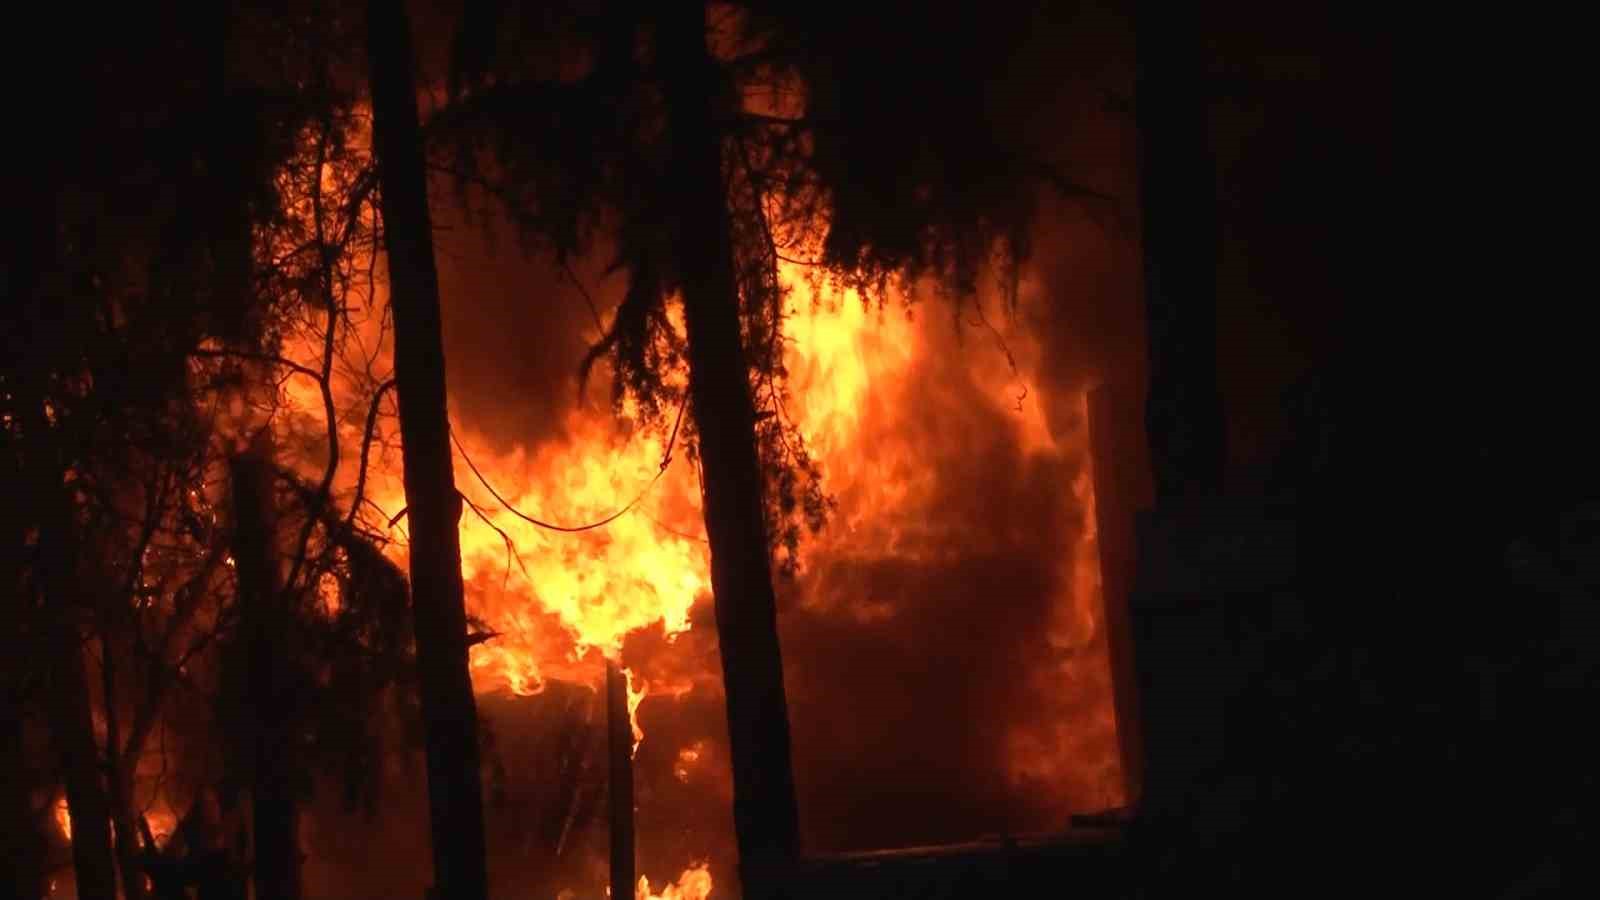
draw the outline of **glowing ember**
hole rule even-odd
[[[696,743],[679,751],[674,769],[674,775],[679,781],[687,782],[694,767],[699,761],[704,751],[704,741],[697,741]]]

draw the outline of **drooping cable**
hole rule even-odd
[[[639,493],[627,504],[615,512],[595,522],[577,526],[568,526],[547,522],[525,513],[515,507],[498,492],[476,466],[456,435],[454,427],[451,428],[451,440],[478,481],[504,509],[521,519],[540,528],[565,533],[576,533],[600,528],[614,521],[630,511],[647,495],[669,467],[687,399],[687,392],[678,409],[666,449],[657,472]]]

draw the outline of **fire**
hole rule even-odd
[[[469,612],[495,635],[472,648],[471,665],[476,690],[536,694],[548,675],[598,683],[598,658],[618,658],[626,634],[658,626],[671,638],[689,629],[689,610],[709,592],[709,549],[703,538],[698,477],[681,446],[669,449],[667,429],[643,429],[590,406],[567,411],[560,437],[534,446],[498,444],[468,421],[454,420],[457,486],[472,503],[463,511],[460,530]],[[1036,366],[1038,351],[1023,335],[1009,334],[998,353],[983,330],[964,347],[930,347],[928,335],[948,324],[917,322],[893,296],[880,308],[851,290],[816,289],[803,268],[783,262],[781,276],[792,287],[786,326],[791,396],[785,410],[804,435],[839,506],[830,527],[802,545],[802,560],[856,552],[914,560],[941,558],[961,547],[961,538],[927,506],[938,474],[921,456],[907,425],[919,420],[963,422],[970,410],[942,406],[937,392],[912,393],[912,374],[934,354],[961,353],[974,381],[986,386],[1021,452],[1038,457],[1067,453],[1082,436],[1053,436],[1037,384],[1031,397],[1024,376]],[[336,380],[342,460],[339,488],[350,490],[358,467],[366,410],[360,384]],[[366,495],[389,516],[405,508],[399,453],[373,449]],[[313,380],[301,373],[284,385],[292,428],[314,435],[323,429],[323,399]],[[1072,561],[1076,595],[1099,597],[1092,532],[1061,554]],[[806,594],[804,603],[829,605],[866,622],[893,614],[870,597],[824,597]],[[1095,604],[1077,602],[1059,640],[1082,643]],[[322,341],[312,332],[293,344],[289,357],[316,369]],[[647,693],[682,694],[682,685],[658,685],[630,676],[630,713]],[[632,508],[603,527],[574,533],[547,530],[527,518],[572,527],[603,520],[631,504]],[[393,559],[404,566],[408,549],[404,519],[391,527]],[[1075,484],[1073,502],[1093,509],[1087,472]]]
[[[626,678],[627,705],[633,739],[632,752],[636,757],[638,748],[644,737],[644,733],[638,721],[637,711],[648,690],[643,680],[640,678],[640,685],[636,690],[634,686],[635,677],[632,671],[625,668],[623,671]]]
[[[682,874],[676,884],[667,884],[660,894],[652,893],[647,877],[641,876],[635,892],[635,900],[706,900],[711,894],[714,883],[707,863],[701,863],[691,867]]]
[[[709,549],[704,537],[698,472],[666,428],[649,428],[592,404],[565,411],[556,436],[531,444],[508,444],[484,425],[453,416],[456,485],[468,501],[459,524],[468,613],[489,636],[471,647],[470,668],[477,693],[538,694],[551,677],[599,686],[603,659],[619,660],[628,634],[657,628],[670,640],[690,630],[690,608],[710,598]],[[949,560],[987,540],[938,507],[940,472],[927,455],[959,453],[959,443],[937,435],[957,433],[979,414],[999,423],[1011,444],[1028,460],[1086,460],[1087,433],[1050,420],[1048,402],[1086,410],[1086,397],[1048,398],[1038,380],[1040,348],[1021,330],[1003,333],[986,318],[961,341],[933,336],[958,331],[929,303],[908,314],[899,295],[868,303],[854,290],[818,287],[800,265],[784,262],[779,276],[791,289],[785,326],[789,396],[783,412],[800,430],[838,506],[827,529],[802,538],[799,602],[809,610],[871,623],[891,620],[902,611],[870,592],[808,589],[805,574],[827,561],[856,557],[922,562]],[[1085,676],[1099,632],[1099,578],[1093,521],[1092,481],[1084,464],[1061,502],[1085,514],[1086,528],[1059,551],[1067,594],[1046,638],[1064,659],[1059,668],[1029,674],[1057,693],[1109,692],[1105,674]],[[360,335],[364,366],[335,365],[332,389],[340,457],[335,493],[346,499],[353,490],[374,382],[348,373],[390,371],[381,310],[387,289],[380,268]],[[1084,764],[1085,735],[1101,738],[1115,729],[1108,699],[1093,722],[1050,720],[1002,736],[1016,784],[1043,785]],[[361,511],[368,525],[391,535],[389,555],[404,568],[409,548],[396,426],[386,417],[370,454],[365,490],[374,510]],[[307,370],[321,369],[322,337],[314,328],[287,338],[284,354],[304,368],[283,383],[280,427],[308,436],[325,432],[325,397]],[[646,697],[681,697],[691,686],[628,670],[628,707],[636,752],[644,736],[637,712]],[[639,900],[704,898],[711,892],[710,868],[701,864],[656,895],[641,878]],[[956,372],[982,389],[984,409],[927,381],[927,373]],[[1119,799],[1114,761],[1104,761],[1094,777],[1103,781],[1107,806]],[[672,772],[684,781],[705,748],[680,750]],[[308,478],[320,479],[325,458],[296,461]],[[529,519],[574,528],[614,517],[602,527],[576,531],[550,530]],[[335,613],[336,597],[323,591],[324,608]],[[382,409],[394,410],[391,391]]]
[[[72,823],[71,816],[66,799],[62,797],[55,805],[53,812],[54,819],[61,834],[68,841],[72,841]]]
[[[457,483],[479,509],[464,513],[461,532],[464,576],[474,588],[469,595],[471,610],[501,636],[476,648],[473,660],[475,683],[481,691],[506,686],[518,693],[537,691],[544,667],[579,661],[592,649],[615,658],[627,633],[659,624],[670,637],[689,629],[688,613],[697,596],[709,589],[708,548],[691,536],[698,530],[698,491],[690,467],[675,460],[661,473],[667,436],[643,431],[619,434],[602,417],[575,411],[568,417],[567,443],[531,452],[520,446],[496,456],[467,429],[461,441],[491,487],[515,509],[554,524],[577,525],[597,521],[628,505],[648,489],[637,513],[626,514],[600,529],[575,533],[554,532],[534,525],[494,500],[463,460],[458,459]],[[572,644],[564,659],[549,652],[562,638],[551,631],[552,615]],[[645,686],[634,689],[630,678],[630,708],[635,708]]]
[[[1019,791],[1073,793],[1079,804],[1087,794],[1102,808],[1121,804],[1121,780],[1115,759],[1099,750],[1116,731],[1111,703],[1082,704],[1081,697],[1110,697],[1109,669],[1104,660],[1100,574],[1087,426],[1087,390],[1052,398],[1030,376],[1039,370],[1040,348],[1025,330],[1002,332],[993,313],[969,307],[960,341],[942,336],[955,332],[946,321],[917,323],[891,299],[881,312],[850,293],[822,305],[797,289],[796,314],[785,324],[794,339],[788,361],[794,400],[790,410],[822,466],[827,488],[839,499],[835,521],[803,547],[803,556],[820,564],[852,558],[937,562],[992,547],[1003,552],[1018,538],[1008,533],[989,534],[939,506],[941,470],[967,470],[950,462],[967,441],[944,437],[982,419],[998,422],[1024,461],[1075,467],[1062,507],[1075,511],[1079,530],[1059,548],[1062,584],[1044,636],[1054,661],[1024,675],[1040,696],[1059,697],[1061,705],[1003,735],[1010,783]],[[906,610],[873,596],[869,587],[808,589],[803,584],[799,600],[809,608],[868,624],[890,620]],[[975,410],[972,396],[917,383],[932,371],[942,380],[967,380],[981,397]],[[1019,300],[1023,308],[1041,308],[1040,285],[1024,279]]]
[[[157,807],[146,813],[146,819],[150,827],[151,833],[158,845],[164,845],[176,830],[177,826],[177,817],[171,810],[164,807]]]
[[[595,681],[590,652],[615,659],[628,632],[660,626],[669,638],[688,630],[690,607],[709,590],[709,549],[704,540],[697,475],[680,447],[668,452],[669,433],[617,424],[607,412],[583,407],[567,412],[562,438],[533,447],[500,448],[466,421],[453,423],[464,454],[456,455],[456,485],[471,502],[461,518],[460,532],[469,611],[495,635],[472,649],[473,682],[480,692],[537,693],[548,674]],[[803,557],[850,547],[914,558],[935,553],[948,535],[931,531],[918,499],[931,496],[935,474],[892,429],[909,415],[899,408],[908,374],[927,352],[919,325],[891,299],[882,311],[849,290],[818,295],[798,267],[784,262],[782,276],[792,287],[788,358],[792,397],[787,409],[825,470],[826,488],[840,500],[836,521],[803,549]],[[995,390],[995,403],[1009,406],[1018,445],[1033,454],[1058,452],[1038,403],[1021,403],[1004,387],[1017,381],[998,354],[976,346],[968,352]],[[397,454],[373,461],[366,491],[378,508],[393,513],[405,507]],[[321,417],[321,398],[307,377],[290,381],[291,414],[311,420]],[[341,425],[346,477],[357,469],[362,424],[354,415]],[[573,533],[547,530],[527,518],[571,527],[603,520],[631,504],[634,508],[601,528]],[[682,694],[682,688],[630,680],[630,712],[648,691]],[[403,521],[394,528],[393,557],[403,565],[407,551]],[[875,616],[871,603],[852,598],[853,615]],[[315,342],[310,340],[293,357],[309,366]],[[1091,544],[1071,549],[1078,557],[1093,549]]]
[[[144,813],[152,835],[160,845],[175,832],[177,825],[177,817],[172,811],[163,805],[157,805]],[[72,818],[66,797],[62,797],[55,804],[52,811],[54,821],[62,837],[69,842],[72,840]]]

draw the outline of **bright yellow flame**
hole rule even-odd
[[[635,900],[705,900],[710,897],[713,887],[713,880],[707,863],[700,863],[683,872],[675,884],[666,885],[660,894],[651,893],[648,878],[640,876],[635,895]]]
[[[493,496],[458,453],[454,472],[457,486],[471,501],[459,524],[468,612],[495,635],[471,647],[470,665],[476,691],[534,694],[551,676],[595,685],[603,659],[619,660],[627,634],[658,627],[670,638],[689,630],[692,605],[710,596],[709,549],[704,539],[699,478],[681,445],[668,458],[666,430],[631,428],[605,411],[581,407],[567,412],[558,436],[534,445],[503,445],[470,421],[454,420],[454,434],[504,504]],[[1086,435],[1062,433],[1047,417],[1047,403],[1036,383],[1025,403],[1018,400],[1024,383],[1038,368],[1039,348],[1023,334],[1007,334],[1003,354],[990,345],[995,329],[972,327],[966,347],[946,335],[956,331],[925,305],[915,319],[892,292],[881,306],[848,289],[819,288],[801,267],[783,262],[779,277],[790,288],[785,326],[789,396],[782,411],[803,435],[837,507],[827,530],[802,538],[801,559],[805,565],[856,555],[917,561],[969,553],[971,536],[938,507],[940,468],[929,461],[929,452],[956,452],[951,438],[980,417],[1006,427],[1018,451],[1031,458],[1084,457]],[[1060,552],[1074,596],[1050,634],[1051,643],[1075,660],[1052,674],[1066,692],[1083,688],[1083,648],[1097,630],[1098,570],[1092,530]],[[1008,737],[1015,777],[1031,781],[1063,770],[1085,744],[1053,741],[1039,728]],[[337,490],[352,489],[365,425],[365,386],[339,376],[334,386],[342,460]],[[323,398],[314,380],[300,373],[284,383],[285,425],[308,435],[325,431]],[[379,443],[372,455],[366,494],[388,516],[405,507],[399,455]],[[879,597],[806,592],[800,601],[866,622],[886,622],[899,612]],[[642,737],[637,711],[645,696],[682,695],[683,684],[658,683],[629,673],[628,698],[636,750]],[[322,340],[313,331],[289,341],[284,354],[307,368],[321,369]],[[538,527],[506,507],[564,526],[595,522],[638,500],[636,507],[603,527],[571,534]],[[988,392],[985,409],[973,410],[970,392],[943,391],[937,379],[953,373]],[[369,315],[363,345],[380,348],[375,372],[389,365],[377,315]],[[404,519],[391,528],[390,558],[406,566],[408,532]],[[1067,503],[1093,504],[1086,466]],[[1096,730],[1111,729],[1109,701]],[[374,303],[387,291],[380,278]],[[320,478],[322,460],[307,469]]]
[[[647,688],[642,678],[638,690],[634,688],[635,675],[631,670],[624,668],[623,672],[626,678],[627,705],[633,739],[631,754],[636,757],[638,748],[644,737],[643,731],[638,721],[637,710],[647,692]]]

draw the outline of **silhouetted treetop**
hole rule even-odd
[[[1030,123],[998,95],[1009,62],[1037,24],[1037,13],[889,3],[845,10],[825,5],[755,2],[710,6],[707,41],[721,65],[711,102],[727,135],[764,151],[751,160],[765,192],[793,204],[787,211],[824,235],[822,263],[839,272],[860,275],[932,275],[968,292],[978,271],[998,258],[1009,263],[1026,256],[1035,190],[1041,183],[1076,191],[1066,178],[1026,152],[1023,131]],[[662,164],[671,135],[667,134],[650,18],[632,4],[593,2],[526,4],[500,0],[466,4],[453,55],[451,94],[474,99],[449,113],[456,125],[492,126],[499,189],[513,190],[528,223],[563,253],[585,248],[603,211],[643,220],[653,213],[648,174]],[[671,272],[657,272],[670,293]]]
[[[929,278],[960,302],[988,270],[1014,288],[1041,184],[1075,191],[1064,176],[1027,155],[1026,117],[996,101],[994,87],[1034,23],[1035,14],[871,4],[862,8],[759,2],[706,6],[705,71],[664,45],[664,13],[645,4],[596,2],[532,3],[498,0],[465,4],[452,52],[451,102],[428,123],[436,157],[463,189],[484,190],[499,198],[524,234],[562,260],[597,251],[613,254],[612,269],[628,279],[623,301],[581,368],[606,358],[614,370],[617,399],[635,397],[646,417],[659,417],[682,396],[669,374],[684,368],[684,345],[667,307],[684,285],[674,236],[689,226],[671,169],[686,146],[705,140],[720,146],[739,315],[772,511],[778,543],[793,545],[799,523],[819,526],[829,506],[801,436],[784,414],[783,320],[788,311],[780,261],[800,261],[812,275],[837,279],[882,300],[888,284]],[[708,133],[673,133],[686,120]],[[692,120],[675,114],[687,105],[700,107]]]
[[[745,39],[801,86],[805,96],[804,120],[810,139],[805,159],[823,195],[826,224],[822,261],[834,270],[868,274],[932,275],[962,293],[972,291],[978,271],[997,260],[1012,262],[1026,256],[1035,185],[1047,173],[1042,165],[1024,160],[1018,134],[991,90],[1027,36],[1033,17],[1026,9],[1002,10],[963,4],[872,3],[846,11],[824,5],[755,3]]]

